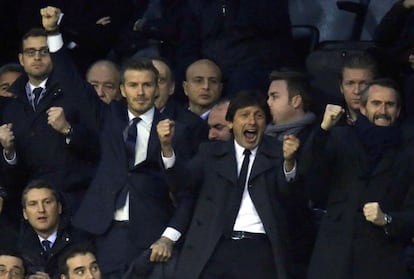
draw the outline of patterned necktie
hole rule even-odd
[[[34,110],[36,110],[36,108],[37,108],[41,93],[42,93],[43,89],[44,88],[38,87],[34,89],[32,93],[33,93],[34,97],[33,106],[34,104]]]
[[[44,250],[44,257],[47,259],[49,257],[51,248],[51,242],[48,240],[45,240],[41,241],[42,246]]]

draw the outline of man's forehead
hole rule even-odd
[[[51,190],[47,188],[35,188],[29,190],[26,195],[27,199],[27,200],[43,198],[50,198],[48,197],[54,198],[54,196]]]
[[[344,68],[342,74],[344,79],[347,78],[367,78],[372,79],[373,75],[373,74],[369,69],[363,68]]]
[[[382,86],[380,85],[371,85],[368,91],[368,100],[377,99],[384,99],[384,98],[392,101],[396,101],[397,99],[397,94],[395,90],[391,88]]]

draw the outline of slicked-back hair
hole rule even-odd
[[[17,258],[21,260],[22,261],[23,269],[23,274],[26,275],[26,269],[27,271],[26,263],[23,256],[17,249],[9,248],[1,248],[0,251],[0,256],[8,256]]]
[[[374,57],[371,55],[367,53],[363,53],[361,54],[354,54],[349,56],[344,59],[341,70],[339,74],[339,81],[342,82],[343,80],[343,73],[345,69],[361,69],[369,71],[372,75],[374,79],[378,77],[379,73],[378,64]]]
[[[26,33],[23,36],[21,41],[20,50],[21,54],[23,51],[23,47],[24,41],[28,39],[30,37],[43,37],[47,38],[47,34],[45,30],[41,28],[34,28],[32,29],[31,29]]]
[[[154,80],[156,85],[158,85],[159,73],[155,66],[153,64],[151,59],[141,57],[139,58],[131,58],[124,62],[121,69],[121,84],[125,84],[125,72],[129,70],[144,71],[149,71],[153,73],[154,75]]]
[[[225,117],[226,121],[233,122],[236,111],[250,106],[256,106],[262,109],[265,114],[266,119],[266,123],[269,123],[272,118],[271,117],[269,106],[268,107],[266,96],[262,93],[258,91],[252,90],[246,90],[240,92],[231,99],[227,112]]]
[[[366,106],[368,101],[369,89],[373,86],[375,85],[388,88],[393,90],[395,92],[396,100],[397,107],[401,108],[401,98],[399,84],[392,79],[388,78],[382,78],[380,79],[376,79],[370,82],[367,87],[363,90],[361,91],[360,98],[361,105],[364,107]]]
[[[310,90],[310,86],[308,76],[300,72],[288,71],[272,71],[269,77],[270,82],[281,80],[286,82],[289,99],[289,101],[295,96],[299,95],[302,99],[302,103],[303,109],[306,113],[308,111],[311,104],[311,98],[309,94]]]
[[[30,190],[35,189],[49,189],[56,200],[57,203],[61,203],[61,200],[60,195],[52,185],[47,182],[43,180],[34,180],[30,182],[29,183],[23,190],[21,202],[22,203],[22,207],[25,208],[26,207],[27,195]]]
[[[0,76],[6,73],[14,72],[15,73],[19,73],[23,74],[24,73],[24,69],[20,64],[14,63],[9,63],[2,65],[0,68]]]
[[[68,247],[59,258],[58,263],[58,270],[60,275],[64,275],[69,278],[69,268],[67,264],[67,262],[69,259],[74,257],[78,255],[85,255],[89,253],[95,256],[95,252],[92,245],[89,243],[78,243]]]

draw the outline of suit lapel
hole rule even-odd
[[[249,177],[249,181],[252,181],[256,177],[262,173],[267,171],[270,169],[276,169],[280,167],[283,160],[281,152],[282,152],[282,148],[281,144],[278,140],[271,138],[264,137],[258,149],[255,160],[253,164],[251,172]]]
[[[216,158],[214,167],[219,175],[230,182],[232,185],[236,186],[238,177],[237,172],[237,163],[235,157],[234,140],[229,140],[215,150],[213,154]]]

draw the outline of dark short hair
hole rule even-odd
[[[32,181],[28,183],[28,184],[23,190],[21,202],[22,203],[22,207],[25,208],[26,206],[27,193],[31,190],[34,189],[49,189],[54,197],[58,203],[62,203],[61,202],[60,194],[57,191],[52,185],[47,182],[43,180],[32,180]]]
[[[265,114],[267,124],[271,120],[271,116],[269,106],[268,107],[266,96],[262,93],[258,91],[252,90],[246,90],[240,92],[231,99],[227,112],[225,117],[226,121],[233,122],[233,120],[237,110],[247,107],[252,106],[256,106],[262,109]]]
[[[343,62],[341,70],[339,74],[339,79],[341,83],[343,80],[343,73],[345,69],[361,69],[368,70],[372,75],[375,80],[379,74],[378,65],[376,60],[371,54],[367,53],[361,53],[357,54],[353,54],[346,57],[345,58]]]
[[[92,245],[89,243],[78,243],[68,247],[59,258],[58,263],[58,268],[59,274],[69,276],[69,268],[67,264],[68,259],[72,258],[78,255],[85,255],[89,253],[95,256],[95,252]]]
[[[157,70],[153,64],[151,59],[141,57],[139,58],[131,58],[124,62],[122,66],[121,73],[121,84],[125,84],[125,72],[129,70],[145,71],[149,71],[153,73],[154,75],[155,83],[158,84],[159,74],[158,70]]]
[[[309,94],[310,90],[310,86],[308,77],[304,74],[300,72],[290,71],[272,71],[269,77],[270,82],[275,81],[282,80],[286,82],[288,92],[289,100],[298,95],[302,97],[303,109],[306,113],[308,111],[311,103],[311,99]]]
[[[31,29],[26,33],[23,36],[21,42],[20,48],[20,52],[23,52],[23,45],[24,41],[30,37],[43,37],[47,38],[47,34],[45,30],[41,28],[35,28]]]
[[[0,68],[0,76],[6,73],[12,72],[19,73],[23,74],[24,73],[24,69],[20,64],[14,63],[9,63],[2,65]]]
[[[26,263],[23,256],[17,249],[13,248],[1,248],[0,251],[0,256],[9,256],[17,258],[21,260],[22,262],[23,268],[23,272],[25,276],[27,271]]]
[[[399,84],[392,79],[388,78],[382,78],[380,79],[376,79],[371,81],[365,89],[361,91],[360,98],[361,105],[364,107],[367,105],[368,100],[369,90],[372,86],[376,85],[392,89],[395,93],[398,108],[399,107],[401,107],[401,98]]]

